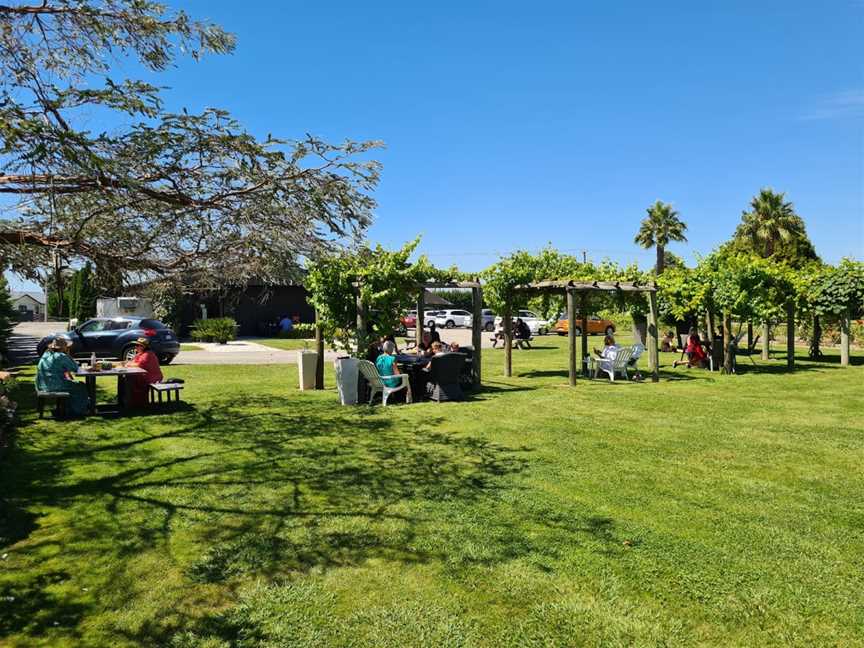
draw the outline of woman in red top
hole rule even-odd
[[[695,328],[690,330],[687,344],[685,350],[687,360],[677,360],[673,363],[673,367],[677,367],[680,364],[687,364],[688,367],[697,367],[702,368],[706,366],[707,360],[707,355],[702,342],[699,337],[697,330]]]
[[[149,385],[159,382],[163,379],[157,356],[149,349],[150,341],[143,337],[136,340],[136,354],[133,359],[124,364],[128,367],[137,367],[145,370],[147,374],[139,374],[125,377],[128,382],[127,393],[127,405],[133,407],[145,407],[148,403]]]

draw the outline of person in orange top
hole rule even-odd
[[[136,339],[136,354],[133,359],[125,363],[125,367],[137,367],[145,370],[147,374],[139,374],[125,377],[128,382],[127,391],[127,406],[136,407],[145,407],[148,403],[149,385],[158,382],[162,381],[163,377],[157,356],[149,349],[150,343],[149,339],[143,337]]]

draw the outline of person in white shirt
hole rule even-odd
[[[602,351],[595,348],[594,352],[597,357],[601,358],[600,367],[603,370],[612,372],[613,362],[619,349],[612,335],[606,335],[604,338],[604,347]]]

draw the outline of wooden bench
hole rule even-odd
[[[149,396],[150,403],[154,404],[158,401],[160,404],[164,401],[162,397],[164,393],[166,397],[166,402],[170,403],[172,392],[174,395],[174,401],[179,403],[180,397],[180,391],[183,389],[184,385],[180,383],[154,383],[150,385]]]
[[[528,338],[519,338],[513,337],[511,340],[511,349],[531,349],[530,343],[534,340],[533,335]],[[504,344],[504,338],[496,333],[490,338],[493,348],[498,348],[498,343]]]
[[[44,409],[46,402],[51,402],[54,406],[54,414],[56,418],[63,418],[66,414],[66,404],[71,395],[67,392],[48,392],[36,390],[37,402],[37,409],[40,420],[44,414]]]

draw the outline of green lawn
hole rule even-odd
[[[300,393],[295,366],[172,366],[171,372],[187,379],[183,411],[116,420],[96,418],[68,423],[33,419],[30,385],[22,381],[23,422],[15,446],[0,464],[0,644],[12,646],[515,646],[620,645],[851,646],[864,641],[864,357],[853,368],[803,362],[795,374],[784,373],[782,358],[753,371],[749,359],[740,358],[741,375],[725,377],[694,370],[665,371],[661,384],[581,381],[574,390],[566,387],[566,338],[545,337],[529,352],[514,352],[514,378],[501,379],[502,352],[485,353],[486,391],[465,403],[339,408],[328,363],[328,391]]]
[[[312,350],[315,348],[315,341],[312,339],[294,339],[272,338],[266,339],[254,339],[255,343],[281,350],[301,350],[305,348]]]
[[[203,350],[203,347],[193,344],[189,344],[185,343],[180,345],[180,352],[187,351],[199,351]]]

